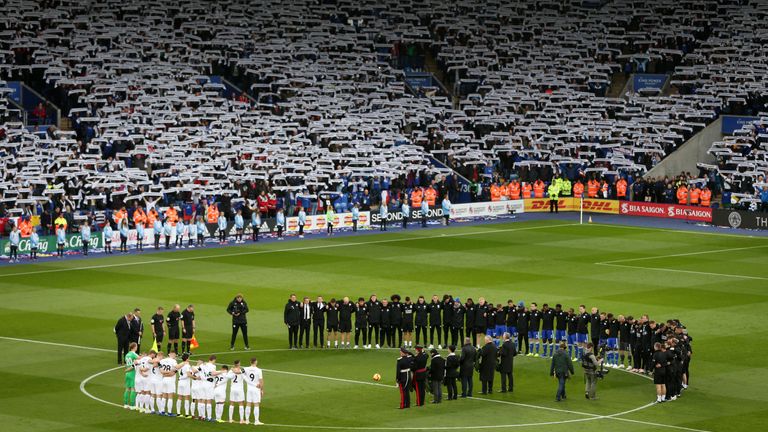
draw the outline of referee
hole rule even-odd
[[[230,346],[230,350],[234,350],[234,346],[238,331],[241,329],[245,347],[245,350],[250,350],[249,345],[247,331],[247,320],[246,315],[249,311],[247,303],[244,299],[242,294],[238,293],[234,299],[228,304],[227,311],[232,317],[232,332]]]

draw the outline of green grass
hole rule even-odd
[[[50,262],[0,268],[0,336],[110,349],[115,345],[111,328],[119,315],[139,305],[146,320],[158,305],[195,303],[201,354],[227,350],[230,318],[223,310],[236,291],[244,293],[252,309],[249,318],[252,348],[266,372],[262,419],[267,424],[346,427],[427,428],[543,424],[516,428],[558,431],[604,430],[651,431],[662,429],[658,424],[711,431],[760,430],[768,419],[768,380],[763,353],[768,337],[764,312],[768,303],[768,240],[758,238],[600,225],[577,225],[560,222],[533,222],[423,230],[395,233],[148,255]],[[395,351],[279,351],[287,346],[281,308],[292,291],[302,295],[332,297],[400,294],[413,296],[449,293],[462,298],[485,296],[495,303],[516,300],[596,306],[605,311],[637,315],[648,312],[655,319],[680,318],[695,339],[690,388],[679,401],[606,418],[597,418],[640,408],[655,399],[651,381],[616,370],[600,383],[598,401],[583,400],[581,372],[568,385],[569,401],[554,403],[555,382],[547,376],[548,364],[545,360],[517,357],[514,394],[495,394],[487,400],[462,400],[405,411],[395,410],[398,400],[396,389],[323,378],[327,377],[369,383],[374,372],[382,373],[384,384],[392,384]],[[242,425],[219,425],[141,415],[92,400],[80,391],[80,383],[91,375],[114,367],[114,353],[0,339],[0,423],[3,431],[92,431],[183,427],[189,430],[242,429]],[[113,370],[90,380],[85,389],[98,398],[121,404],[121,372]],[[228,353],[218,356],[223,364],[252,354]],[[286,431],[296,428],[267,426],[262,429]],[[291,375],[283,372],[297,372],[317,377]]]

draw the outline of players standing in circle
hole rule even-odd
[[[246,394],[245,423],[249,423],[251,411],[253,411],[255,425],[261,425],[260,418],[260,403],[263,396],[264,386],[263,374],[261,369],[257,367],[257,359],[253,358],[252,357],[250,366],[243,369],[243,373],[247,389]]]
[[[191,397],[192,367],[189,363],[189,354],[184,353],[181,358],[182,360],[178,373],[178,383],[177,394],[178,396],[176,406],[176,415],[181,417],[182,413],[181,408],[183,404],[185,418],[191,418],[190,406],[191,402]]]
[[[186,353],[190,353],[191,349],[191,341],[195,334],[196,328],[194,307],[191,303],[180,315],[182,343],[182,352]]]
[[[161,377],[162,375],[160,389],[158,393],[160,399],[158,404],[160,413],[169,416],[174,417],[173,410],[173,406],[174,396],[176,392],[176,375],[178,371],[183,365],[179,365],[176,360],[176,353],[170,353],[167,357],[161,360],[159,366]]]

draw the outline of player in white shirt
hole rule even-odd
[[[198,360],[195,367],[190,369],[191,387],[191,399],[197,403],[192,403],[191,408],[191,416],[195,419],[195,406],[198,410],[197,418],[205,418],[205,406],[203,402],[204,371],[201,368],[203,364],[203,360]]]
[[[174,416],[173,411],[173,405],[174,395],[176,392],[176,373],[181,366],[176,362],[176,353],[174,352],[169,353],[167,358],[162,359],[158,364],[161,375],[161,379],[159,399],[159,410],[161,415]]]
[[[235,422],[233,417],[234,413],[235,404],[237,404],[239,408],[239,412],[240,424],[245,424],[246,422],[244,414],[244,406],[245,396],[243,384],[244,378],[243,372],[239,360],[235,360],[232,368],[228,375],[231,382],[230,386],[229,407],[229,423]]]
[[[260,418],[260,404],[263,393],[263,377],[262,370],[257,367],[257,360],[253,357],[251,360],[251,366],[243,369],[243,373],[247,388],[246,395],[245,422],[248,423],[250,420],[250,413],[253,409],[254,417],[254,425],[261,425]]]
[[[164,356],[163,352],[158,352],[150,363],[150,390],[151,396],[149,409],[150,413],[156,412],[161,414],[165,407],[161,407],[159,404],[162,397],[162,375],[160,371],[159,363],[163,360]],[[156,407],[156,402],[158,403]]]
[[[202,400],[198,402],[198,410],[201,411],[201,402],[205,408],[205,418],[210,421],[213,421],[213,416],[212,405],[214,398],[214,379],[218,374],[216,371],[216,355],[211,355],[208,362],[202,364],[199,369],[203,372]]]
[[[136,403],[136,407],[139,412],[143,412],[148,409],[148,402],[150,398],[150,384],[149,380],[150,364],[152,357],[145,353],[141,353],[139,359],[136,361],[135,366],[136,371],[135,384],[137,394]]]
[[[223,365],[220,373],[214,376],[214,391],[215,413],[216,422],[223,423],[222,419],[226,397],[227,383],[230,377],[229,372],[229,366]]]
[[[184,417],[190,418],[191,384],[192,367],[189,363],[189,354],[182,354],[182,362],[178,371],[178,382],[176,410],[177,416],[182,416],[181,412],[182,400],[184,407]]]

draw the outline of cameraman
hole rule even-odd
[[[587,348],[582,356],[581,361],[585,379],[585,395],[586,399],[593,400],[597,399],[596,394],[597,381],[599,372],[602,368],[602,358],[595,356],[593,344],[591,342],[587,344]]]
[[[244,299],[242,294],[238,293],[234,299],[230,303],[227,308],[227,312],[232,316],[232,333],[231,337],[230,350],[234,350],[234,346],[238,330],[241,330],[246,350],[250,350],[249,345],[247,331],[247,320],[246,315],[249,311],[248,306]]]

